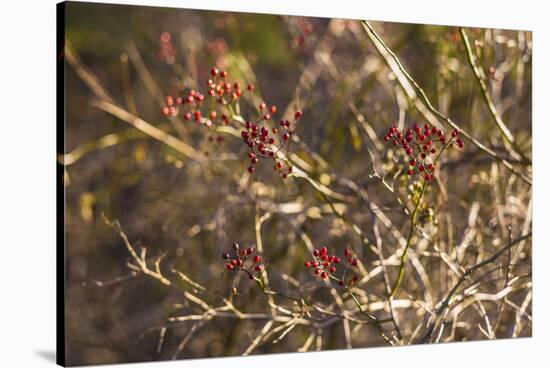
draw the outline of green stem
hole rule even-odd
[[[400,286],[402,282],[404,275],[404,271],[407,254],[407,252],[411,244],[412,237],[415,229],[417,215],[419,207],[427,186],[427,182],[428,181],[424,180],[422,188],[416,204],[412,213],[411,218],[408,235],[405,248],[401,256],[398,274],[395,284],[390,293],[390,297],[393,297]]]

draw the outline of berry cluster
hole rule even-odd
[[[399,131],[396,126],[390,127],[384,137],[384,141],[392,144],[397,147],[402,148],[407,164],[407,175],[411,176],[419,172],[426,181],[430,181],[434,179],[434,174],[436,167],[437,160],[444,150],[454,145],[461,149],[464,147],[463,141],[458,137],[459,133],[456,129],[451,133],[451,137],[447,139],[445,133],[441,130],[426,123],[422,127],[415,123],[410,127]]]
[[[309,46],[308,44],[314,42],[311,39],[314,30],[314,26],[310,19],[303,17],[291,17],[287,20],[289,23],[289,30],[292,36],[291,45],[292,48],[297,49],[301,51],[306,51],[305,49]]]
[[[158,52],[158,58],[163,61],[171,65],[175,63],[175,50],[172,44],[171,39],[171,35],[167,32],[163,32],[160,37],[160,48]]]
[[[346,284],[346,275],[349,269],[358,265],[358,259],[352,255],[351,251],[347,248],[344,249],[344,259],[342,262],[341,258],[333,254],[329,256],[326,245],[313,251],[313,260],[308,260],[303,263],[306,268],[312,268],[314,275],[324,279],[328,278],[337,282],[342,287],[348,286],[351,287],[356,283],[358,279],[357,275],[353,275]],[[336,276],[337,267],[339,266],[343,267],[343,271],[339,272],[340,276]]]
[[[278,172],[284,180],[292,171],[292,167],[280,159],[276,153],[285,149],[295,129],[296,124],[302,115],[302,111],[295,111],[293,121],[280,119],[278,127],[274,120],[274,115],[277,111],[275,104],[268,107],[265,102],[261,102],[256,108],[258,115],[255,119],[247,120],[239,115],[240,107],[239,102],[244,92],[253,93],[255,88],[253,84],[248,84],[242,88],[238,81],[230,81],[227,71],[213,67],[210,71],[211,78],[206,82],[208,89],[206,96],[213,99],[219,108],[205,109],[205,95],[195,90],[187,90],[180,96],[166,96],[166,104],[161,111],[164,116],[177,116],[181,114],[186,121],[193,121],[209,129],[216,129],[216,126],[224,126],[232,124],[241,131],[241,138],[248,148],[248,158],[250,162],[248,169],[249,173],[254,173],[256,164],[262,159],[272,159],[274,163],[274,170]],[[224,141],[223,136],[217,135],[216,137],[210,136],[208,141],[220,143]]]
[[[279,121],[280,128],[272,125],[272,114],[276,113],[277,109],[274,105],[268,108],[263,101],[259,106],[259,111],[261,116],[255,123],[247,121],[241,133],[242,138],[249,148],[248,156],[250,160],[249,172],[252,173],[256,170],[254,166],[261,158],[274,159],[274,170],[279,172],[280,176],[285,180],[292,171],[292,167],[277,158],[277,152],[281,151],[288,143],[298,121],[302,115],[301,111],[296,111],[294,115],[294,121],[282,120]]]
[[[254,252],[254,248],[250,247],[241,249],[238,243],[234,242],[232,246],[233,252],[233,256],[226,252],[222,254],[222,258],[226,261],[226,269],[229,271],[241,271],[247,273],[250,280],[259,280],[263,267],[263,261],[261,256]]]

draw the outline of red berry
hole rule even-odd
[[[266,106],[265,102],[261,102],[259,106],[260,111],[261,111],[266,108]]]
[[[320,276],[322,277],[320,278],[326,279],[327,277],[327,273],[323,271]]]
[[[347,248],[345,248],[344,251],[344,255],[345,257],[349,257],[350,253],[350,250]]]
[[[217,76],[217,75],[219,72],[220,71],[216,68],[214,67],[212,68],[211,68],[210,72],[212,76]]]
[[[413,170],[408,170],[407,173],[407,175],[411,176],[412,174],[413,176]]]
[[[250,83],[249,83],[247,87],[248,92],[249,91],[253,91],[254,89],[254,85]]]
[[[353,275],[352,279],[355,283],[358,279],[358,276],[357,275]]]
[[[313,252],[313,254],[316,258],[319,254],[319,252],[316,248]]]
[[[248,172],[250,173],[254,173],[255,172],[255,168],[253,166],[249,166],[248,168]]]
[[[283,140],[287,141],[290,137],[290,134],[289,133],[285,133],[283,136]]]
[[[223,79],[224,78],[227,76],[227,71],[223,70],[221,72],[220,70],[220,75]]]
[[[226,267],[228,270],[232,270],[234,266],[230,263],[228,263],[227,262]]]
[[[272,105],[269,110],[273,115],[277,110],[277,107],[274,105]]]
[[[259,262],[260,262],[261,258],[259,255],[255,255],[253,259],[255,263],[256,261],[256,263]]]
[[[296,120],[300,119],[302,116],[302,112],[300,111],[296,111],[294,116]]]
[[[336,269],[334,268],[336,267],[330,267],[329,270],[330,273],[334,273]]]
[[[305,261],[304,264],[305,267],[310,267],[311,264],[310,261]]]
[[[255,271],[259,271],[258,272],[262,270],[262,269],[261,265],[258,265],[254,267]]]

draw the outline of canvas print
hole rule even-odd
[[[385,347],[389,355],[399,346],[531,337],[532,331],[532,38],[530,31],[308,17],[205,10],[69,2],[58,4],[57,100],[58,104],[58,363],[69,366]]]

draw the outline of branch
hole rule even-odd
[[[458,125],[448,117],[437,110],[432,104],[424,91],[405,69],[395,54],[384,42],[367,21],[362,21],[362,24],[367,34],[380,54],[384,59],[388,65],[398,76],[398,81],[403,86],[403,81],[398,75],[404,76],[408,83],[410,83],[419,94],[423,103],[430,113],[434,115],[440,120],[452,127],[461,131],[462,136],[468,140],[480,149],[498,161],[510,171],[519,177],[528,184],[532,185],[532,179],[524,174],[519,172],[505,159],[497,155],[497,153],[466,132]],[[414,99],[417,96],[409,96]],[[406,91],[408,90],[403,87]]]
[[[431,337],[436,325],[437,319],[441,316],[448,306],[451,300],[463,282],[465,282],[473,272],[495,261],[503,254],[515,245],[532,236],[531,232],[514,240],[491,256],[483,261],[467,269],[462,275],[448,294],[446,298],[442,301],[440,306],[435,314],[435,317],[430,325],[428,325],[428,329],[424,336],[419,341],[419,343],[426,343]]]
[[[463,43],[467,52],[469,64],[475,76],[486,104],[495,123],[500,131],[506,142],[512,145],[517,152],[523,159],[527,160],[527,159],[520,150],[511,132],[498,114],[495,106],[490,96],[480,67],[477,63],[476,58],[472,50],[468,37],[464,28],[460,26],[460,31]]]

